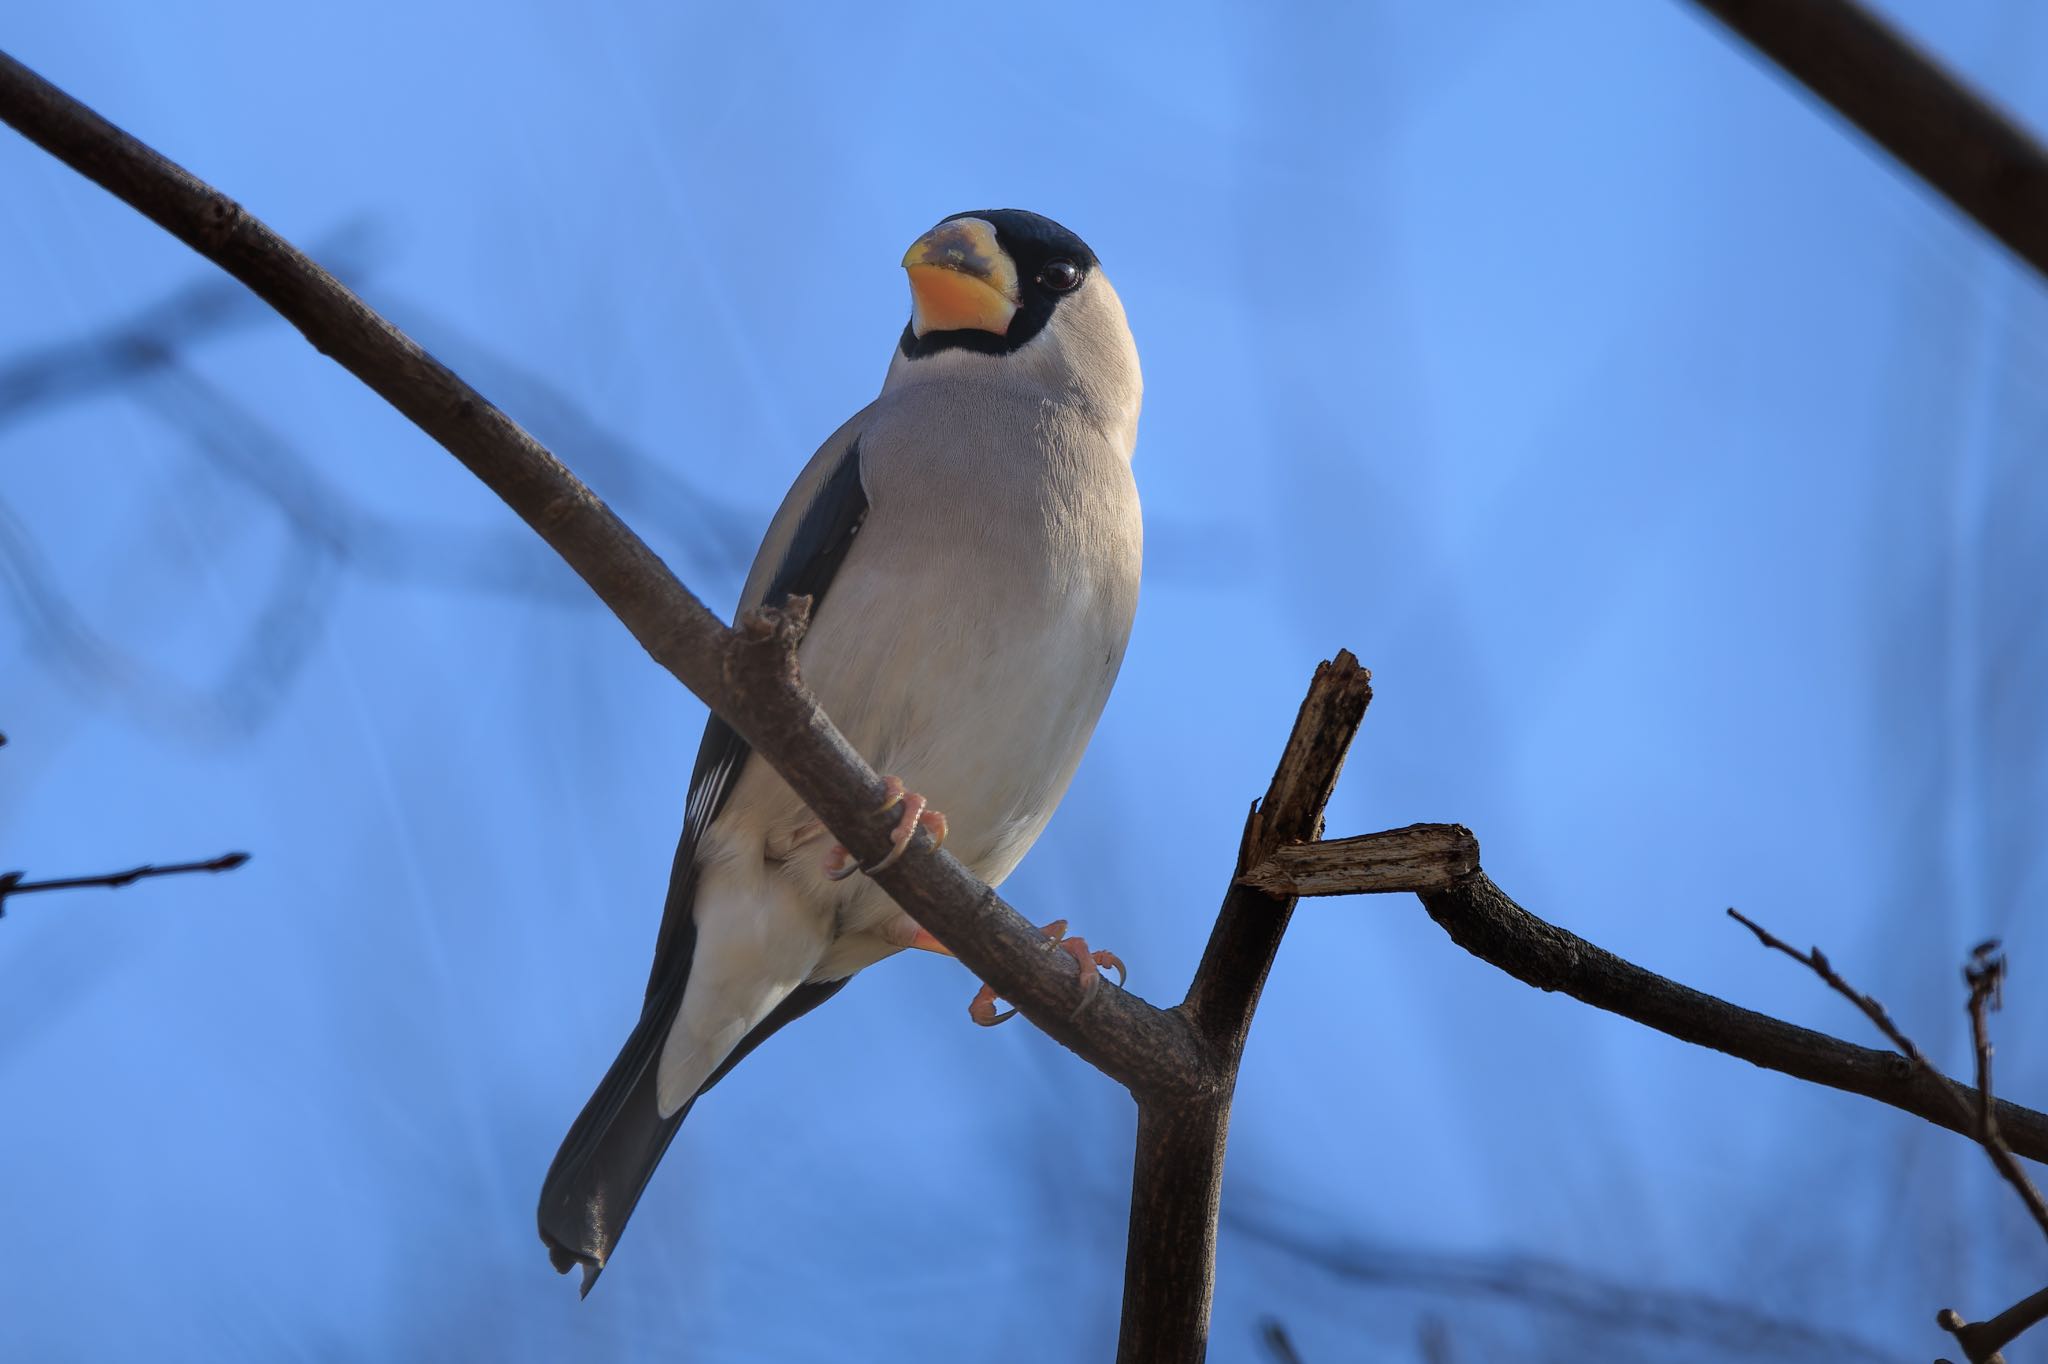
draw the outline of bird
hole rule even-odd
[[[854,974],[903,949],[946,950],[867,877],[902,855],[921,826],[986,883],[1000,884],[1040,836],[1073,777],[1120,670],[1137,605],[1143,528],[1132,468],[1142,396],[1140,361],[1122,304],[1093,251],[1073,231],[1029,210],[998,209],[952,214],[918,237],[903,257],[912,304],[878,396],[824,440],[773,516],[741,594],[740,610],[811,598],[811,622],[797,650],[802,677],[849,742],[882,774],[896,820],[889,854],[863,869],[729,724],[712,714],[700,741],[642,1009],[621,1051],[568,1132],[542,1184],[539,1232],[559,1273],[580,1265],[587,1297],[670,1142],[697,1099],[773,1033],[832,998]],[[1100,967],[1124,965],[1054,922],[1043,931],[1078,961],[1090,989]],[[976,1023],[1000,1022],[994,990],[984,985],[969,1007]]]

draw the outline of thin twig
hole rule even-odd
[[[2048,1208],[2001,1133],[1991,1078],[1991,1045],[1986,1014],[2001,1002],[2006,962],[1995,939],[1978,945],[1964,969],[1976,1064],[1976,1105],[1973,1110],[1960,1087],[1941,1076],[1874,998],[1851,987],[1831,966],[1818,947],[1802,954],[1731,907],[1726,913],[1749,928],[1763,945],[1803,963],[1865,1013],[1920,1073],[1938,1082],[2001,1176],[2012,1186],[2044,1235],[2048,1237]],[[1972,1364],[2003,1364],[2002,1347],[2048,1314],[2048,1288],[1986,1323],[1968,1324],[1955,1309],[1943,1308],[1936,1321],[1962,1344]]]
[[[1943,1078],[1914,1043],[1893,1021],[1884,1007],[1871,996],[1858,991],[1834,970],[1826,957],[1817,947],[1803,953],[1779,939],[1731,906],[1726,913],[1749,929],[1765,947],[1782,953],[1807,966],[1832,988],[1858,1007],[1913,1065],[1931,1077]],[[1959,1117],[1969,1123],[1973,1135],[1978,1126],[1975,1115],[1960,1095],[1949,1091]]]
[[[2048,1204],[2016,1159],[1999,1127],[1991,1075],[1992,1045],[1989,1035],[1987,1013],[2001,1007],[2006,960],[1994,940],[1978,945],[1964,971],[1969,993],[1967,1004],[1976,1058],[1978,1138],[2002,1176],[2012,1185],[2042,1231],[2048,1238]]]
[[[25,872],[0,873],[0,917],[4,917],[6,900],[10,897],[37,892],[97,887],[114,888],[126,886],[146,878],[189,873],[216,873],[234,870],[251,859],[247,852],[232,852],[210,860],[164,865],[144,865],[122,872],[38,881],[24,881]]]
[[[1978,946],[1964,975],[1970,988],[1969,1008],[1976,1045],[1977,1105],[1971,1106],[1962,1090],[1942,1075],[1874,998],[1855,989],[1838,974],[1818,947],[1802,954],[1733,908],[1727,910],[1728,915],[1749,928],[1762,944],[1808,966],[1836,991],[1858,1006],[1913,1065],[1929,1079],[1940,1082],[1964,1127],[1982,1145],[1998,1172],[2011,1184],[2041,1229],[2048,1237],[2048,1208],[1999,1130],[1997,1107],[1990,1084],[1990,1045],[1984,1017],[1989,1002],[1998,994],[2005,959],[1996,955],[1996,941]]]

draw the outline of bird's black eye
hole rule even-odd
[[[1064,259],[1057,259],[1048,263],[1039,273],[1037,282],[1054,292],[1063,293],[1072,290],[1081,282],[1081,272],[1074,262]]]

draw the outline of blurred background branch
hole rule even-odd
[[[1453,1305],[1454,1320],[1471,1320],[1480,1304],[1508,1305],[1557,1320],[1563,1339],[1579,1341],[1582,1359],[1634,1359],[1658,1341],[1712,1347],[1731,1359],[1780,1361],[1784,1364],[1906,1364],[1910,1358],[1851,1333],[1766,1310],[1757,1304],[1657,1287],[1643,1276],[1612,1278],[1542,1255],[1450,1253],[1407,1244],[1373,1244],[1355,1238],[1317,1236],[1300,1227],[1310,1209],[1275,1206],[1252,1210],[1234,1206],[1223,1215],[1229,1231],[1286,1257],[1294,1266],[1380,1294],[1408,1292]],[[1440,1319],[1422,1317],[1424,1358],[1448,1356],[1452,1345]],[[1319,1364],[1296,1343],[1289,1342],[1304,1364]]]
[[[195,353],[275,314],[236,281],[212,276],[189,284],[81,336],[31,348],[0,362],[0,435],[72,404],[115,395],[141,408],[198,458],[200,478],[168,495],[217,496],[227,488],[246,495],[290,532],[273,575],[212,681],[193,685],[113,639],[64,588],[29,523],[0,499],[0,572],[35,648],[74,679],[143,721],[200,738],[248,733],[264,725],[310,656],[338,603],[335,575],[353,573],[394,584],[472,592],[579,609],[595,603],[526,533],[386,514],[372,508],[310,458],[304,438],[275,429],[243,399],[203,376]],[[738,579],[752,555],[740,529],[751,516],[609,431],[555,385],[420,309],[399,304],[436,350],[516,396],[528,422],[555,445],[578,450],[579,461],[622,507],[662,511],[660,522],[682,535],[676,546],[685,564],[715,580]],[[385,253],[367,224],[358,222],[322,238],[318,252],[339,279],[367,284]]]
[[[2048,278],[2048,156],[2030,134],[1869,9],[1853,0],[1694,0],[1845,118],[2044,276]]]

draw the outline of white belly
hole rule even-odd
[[[977,584],[946,573],[898,574],[885,564],[855,564],[850,558],[799,654],[806,680],[849,740],[880,772],[899,776],[949,819],[948,851],[993,885],[1006,877],[1043,830],[1078,765],[1120,663],[1129,623],[1128,590],[1094,581],[1078,568],[990,576],[984,559]],[[796,901],[819,921],[789,928],[804,938],[823,932],[832,943],[812,978],[838,978],[887,954],[890,946],[870,937],[899,914],[891,901],[863,877],[833,884],[821,874],[830,836],[797,839],[812,817],[763,760],[754,756],[704,843],[706,858],[766,864],[801,889]],[[724,909],[704,896],[698,904],[699,921]],[[934,599],[935,582],[949,588]]]

